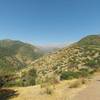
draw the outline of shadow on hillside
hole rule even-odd
[[[11,98],[18,96],[18,95],[17,91],[10,89],[0,89],[0,100],[9,100]]]

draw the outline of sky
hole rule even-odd
[[[87,35],[95,34],[99,34],[100,32],[100,0],[0,0],[0,39],[10,39],[19,40],[37,45],[45,45],[69,43],[80,40],[83,37]]]

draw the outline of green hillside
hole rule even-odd
[[[99,68],[100,66],[100,44],[99,46],[100,40],[100,36],[98,35],[90,35],[92,36],[88,36],[73,44],[67,47],[57,50],[57,51],[46,54],[43,57],[42,55],[39,49],[34,46],[24,43],[18,41],[6,40],[1,41],[0,54],[0,71],[1,75],[3,75],[5,71],[5,73],[11,72],[11,73],[16,71],[15,76],[16,77],[17,75],[17,79],[12,81],[6,84],[9,86],[13,85],[24,86],[34,85],[40,83],[48,77],[55,76],[57,76],[59,80],[59,78],[65,79],[66,77],[64,76],[69,76],[78,77],[80,74],[80,72],[82,76],[87,76],[88,72],[88,70],[86,69],[92,70],[92,71]],[[67,77],[70,78],[72,77]],[[42,57],[40,57],[41,55]],[[82,74],[81,72],[82,70]],[[83,70],[84,69],[86,70]],[[19,70],[21,71],[18,71]],[[3,71],[3,74],[2,73]],[[69,73],[66,73],[67,72]]]
[[[78,42],[79,45],[93,45],[100,46],[100,35],[88,35],[90,36],[85,37]]]
[[[59,50],[53,53],[50,53],[40,58],[32,63],[28,68],[23,70],[23,72],[29,73],[32,69],[36,69],[38,77],[37,76],[37,81],[41,80],[44,77],[50,76],[52,74],[58,74],[56,75],[60,76],[62,72],[70,70],[71,71],[79,70],[83,68],[87,68],[92,69],[100,67],[100,44],[99,46],[100,42],[100,36],[98,35],[90,35],[92,36],[88,36],[82,39],[78,42],[74,44]]]
[[[11,73],[15,72],[25,67],[33,61],[41,56],[42,56],[42,52],[40,52],[40,50],[36,47],[32,45],[18,41],[10,40],[0,40],[0,73],[9,73],[7,72]]]

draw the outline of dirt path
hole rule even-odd
[[[96,75],[94,79],[93,77],[91,84],[89,84],[89,86],[85,89],[77,94],[72,100],[100,100],[100,74],[98,75]]]

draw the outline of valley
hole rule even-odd
[[[0,92],[0,100],[5,100],[6,95],[7,95],[8,100],[33,100],[34,97],[34,100],[45,100],[71,100],[75,96],[75,98],[80,98],[75,95],[79,93],[80,93],[86,89],[84,88],[88,88],[91,83],[90,79],[95,80],[94,76],[95,77],[99,78],[96,80],[99,80],[100,62],[100,35],[90,35],[83,38],[79,41],[72,44],[66,47],[52,51],[53,52],[44,52],[39,48],[30,44],[25,43],[20,41],[8,40],[0,40]],[[11,93],[15,92],[14,93],[9,95],[4,93],[8,91],[12,91]],[[99,73],[97,74],[95,76],[95,73]],[[89,89],[90,90],[92,91],[92,89]],[[93,79],[90,78],[93,77]],[[96,81],[95,82],[97,85]]]

